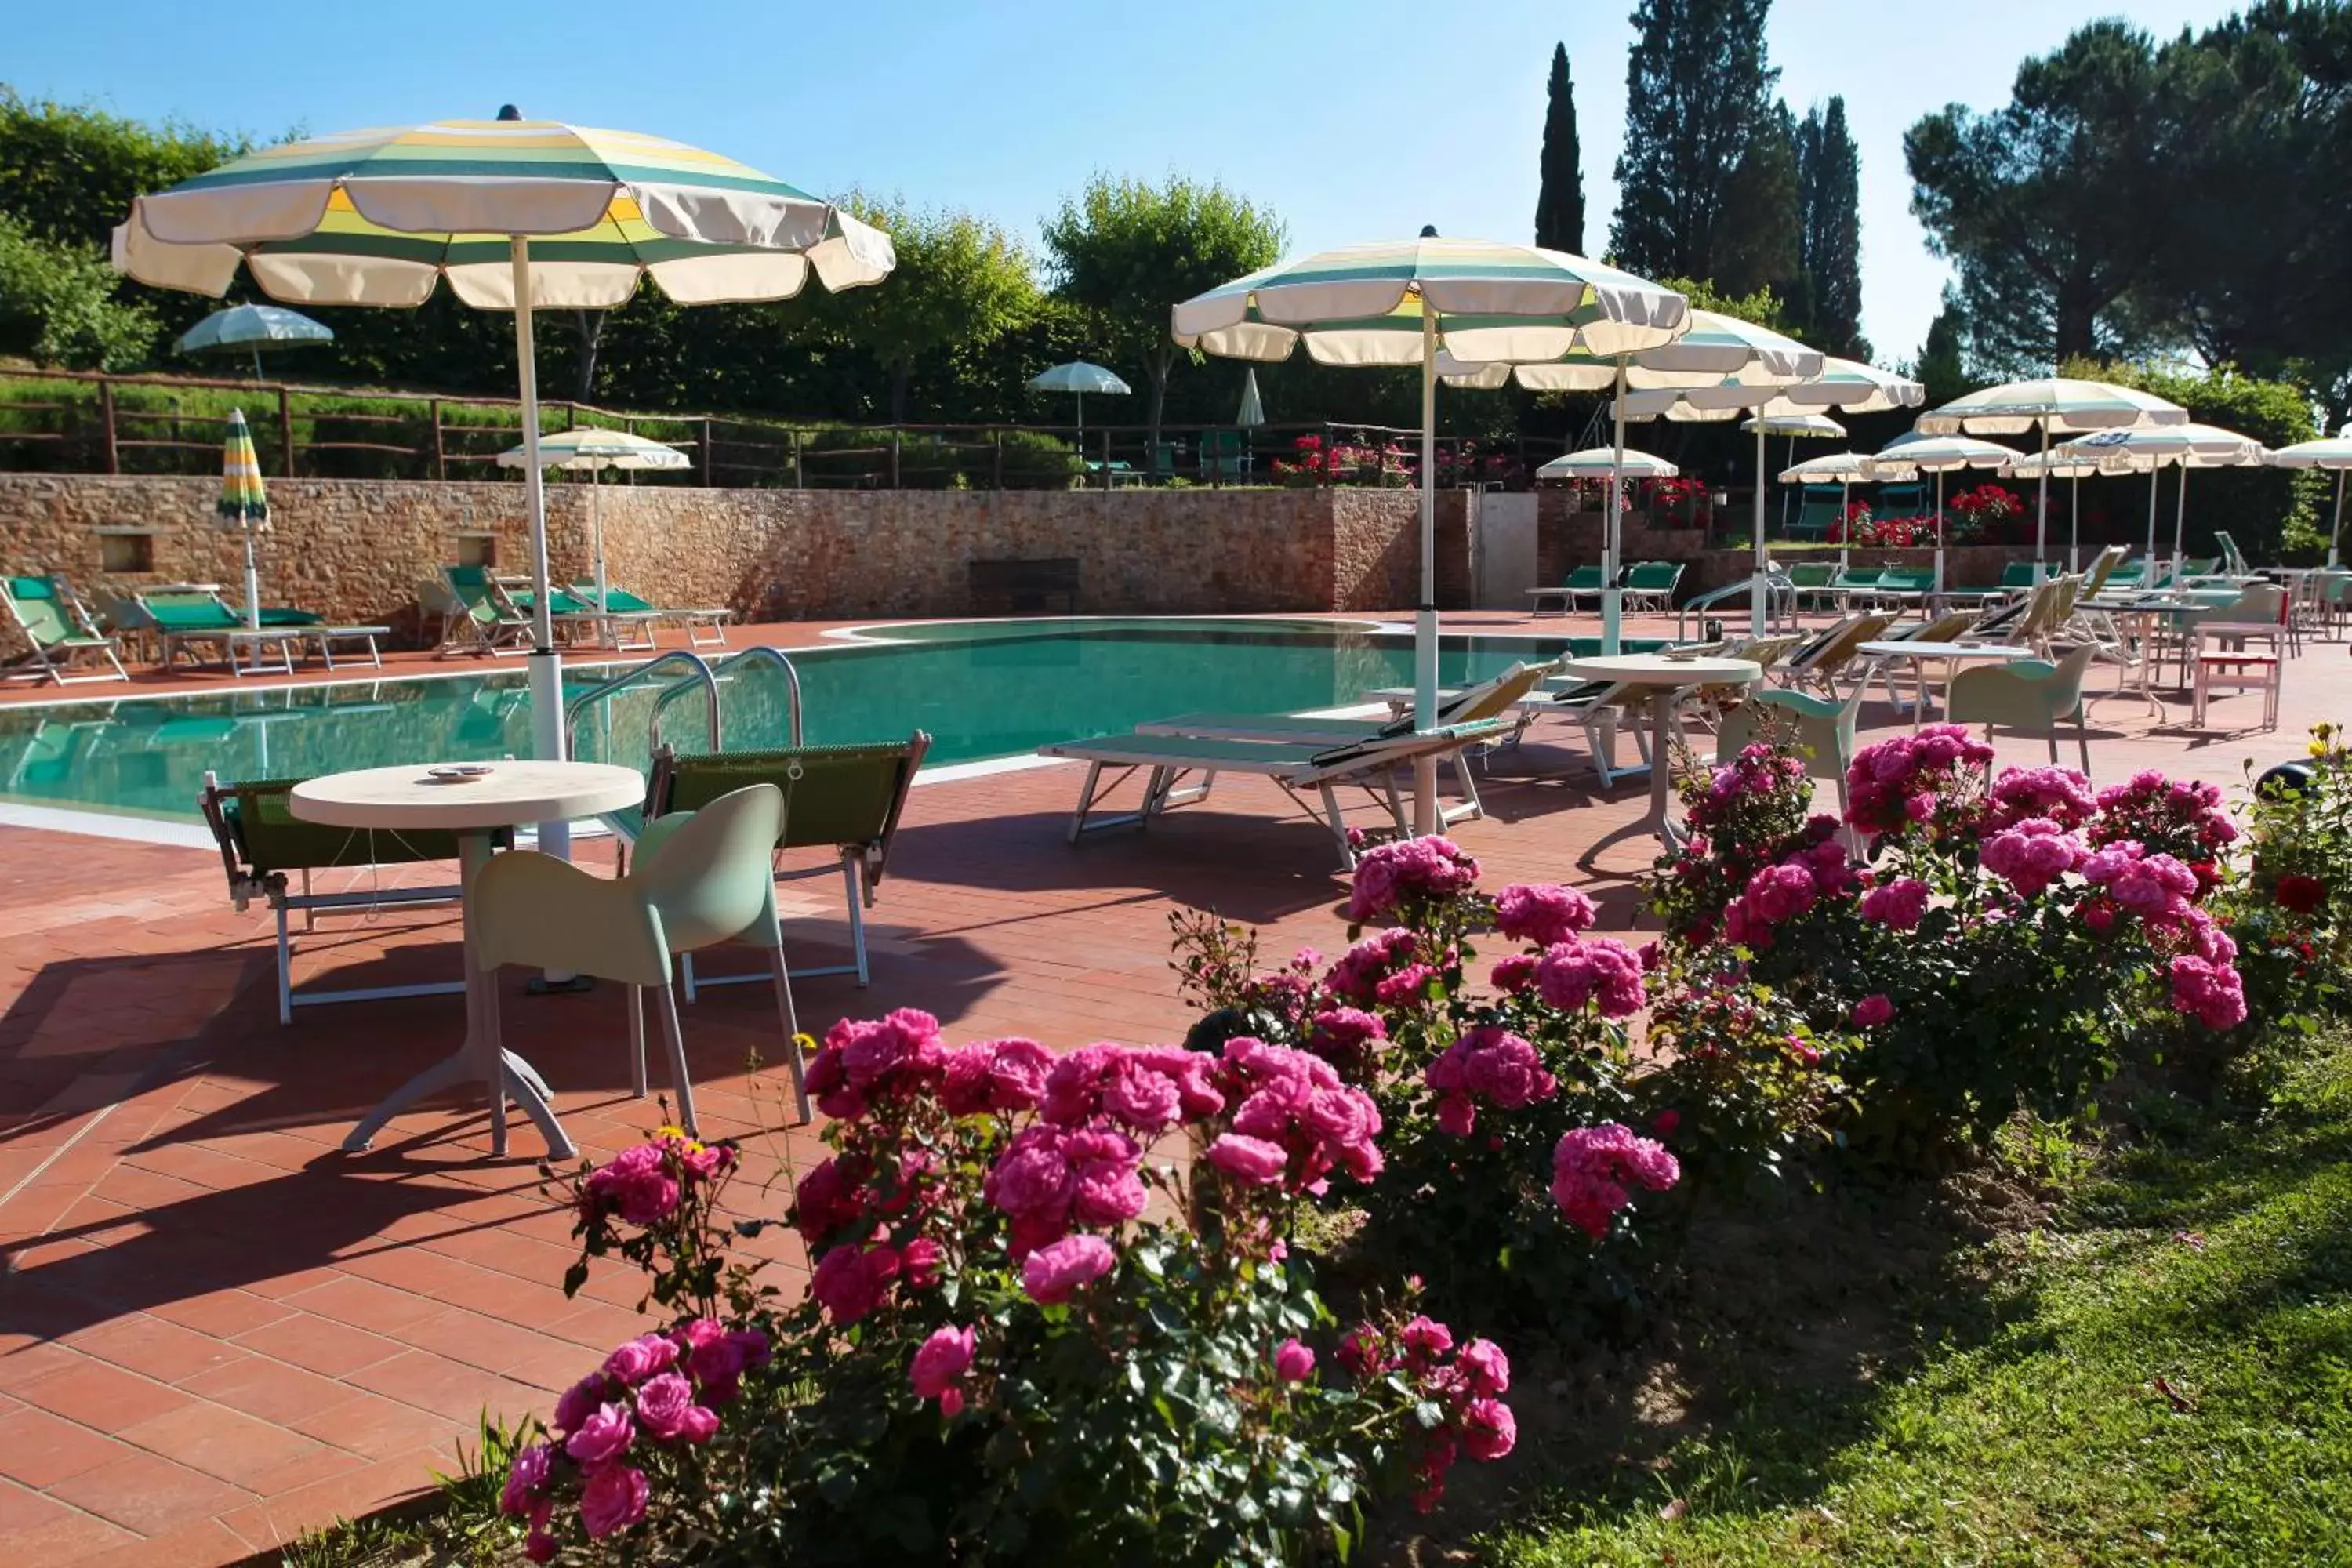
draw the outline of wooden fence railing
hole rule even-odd
[[[633,414],[566,400],[541,405],[542,430],[588,424],[626,430],[687,451],[694,466],[673,481],[741,487],[895,489],[1116,489],[1142,484],[1247,485],[1408,484],[1418,475],[1417,431],[1316,423],[1255,426],[1163,425],[1156,447],[1146,426],[1012,424],[847,426],[791,423],[718,414]],[[244,410],[267,475],[289,478],[486,479],[509,477],[496,458],[521,439],[519,401],[259,382],[0,369],[0,469],[121,474],[214,473],[231,409]],[[1450,437],[1438,443],[1440,483],[1523,488],[1542,455],[1530,456],[1524,439],[1499,449]]]

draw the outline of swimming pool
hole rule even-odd
[[[1358,702],[1368,689],[1411,683],[1410,632],[1330,622],[1073,619],[974,622],[880,627],[790,656],[803,689],[804,740],[811,744],[898,739],[919,728],[933,734],[932,766],[1026,754],[1043,744],[1111,731],[1185,710],[1294,711]],[[530,715],[522,670],[510,665],[459,673],[182,696],[141,697],[0,709],[0,801],[193,822],[205,772],[233,780],[294,777],[412,761],[486,760],[530,753]],[[773,663],[752,663],[725,675],[722,702],[724,744],[736,750],[789,743],[787,682]],[[646,765],[649,719],[667,675],[626,687],[582,712],[577,750],[583,758]],[[1449,683],[1485,678],[1517,659],[1597,651],[1596,638],[1445,637],[1440,676]],[[708,699],[692,689],[667,704],[662,734],[682,751],[708,747]],[[575,697],[630,664],[566,669],[567,692]]]

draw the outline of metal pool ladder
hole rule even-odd
[[[577,750],[579,719],[587,709],[625,689],[641,684],[667,667],[683,666],[686,672],[658,691],[647,720],[647,755],[661,746],[663,716],[669,705],[680,697],[699,689],[709,696],[707,742],[711,752],[724,749],[722,680],[740,667],[766,663],[782,669],[787,683],[790,744],[796,748],[804,743],[803,689],[796,669],[787,656],[772,647],[759,645],[742,649],[713,666],[697,652],[677,648],[615,674],[571,700],[565,709],[566,735],[572,751]]]

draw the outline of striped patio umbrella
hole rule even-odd
[[[2315,468],[2335,471],[2336,478],[2335,511],[2330,535],[2327,565],[2331,570],[2339,564],[2347,471],[2352,469],[2352,425],[2348,425],[2335,437],[2300,442],[2269,451],[2264,460],[2272,466],[2287,468]]]
[[[1027,382],[1028,390],[1049,393],[1071,393],[1076,396],[1076,444],[1081,462],[1084,457],[1083,396],[1090,392],[1099,395],[1129,395],[1131,387],[1109,369],[1088,362],[1072,362],[1050,368]]]
[[[258,629],[259,599],[254,535],[269,524],[268,505],[257,455],[242,409],[232,410],[223,447],[223,482],[215,510],[223,527],[235,529],[242,534],[245,569],[245,613],[248,628]]]
[[[2105,472],[2095,460],[2079,455],[2066,454],[2063,447],[2044,452],[2020,455],[2001,471],[2002,477],[2017,479],[2066,479],[2070,486],[2070,524],[2067,570],[2080,570],[2079,529],[2079,494],[2081,479]],[[2151,509],[2155,500],[2151,487]]]
[[[183,354],[227,353],[250,354],[257,382],[262,378],[261,348],[316,345],[332,342],[335,334],[326,326],[299,312],[274,306],[248,304],[233,307],[209,314],[173,342],[174,351]]]
[[[2157,542],[2155,504],[2158,470],[2168,466],[2179,468],[2172,568],[2177,574],[2184,558],[2186,471],[2192,468],[2243,467],[2263,463],[2267,453],[2259,442],[2237,433],[2198,423],[2175,421],[2156,426],[2102,429],[2061,445],[2054,453],[2095,460],[2105,473],[2148,472],[2151,484],[2147,559],[2155,561]]]
[[[1569,453],[1542,464],[1536,476],[1540,479],[1620,477],[1630,479],[1651,479],[1678,477],[1680,470],[1673,462],[1638,450],[1601,447]]]
[[[597,475],[605,468],[636,471],[677,471],[691,467],[691,458],[680,449],[623,431],[589,427],[580,427],[541,438],[537,449],[541,467],[589,473],[591,492],[589,503],[593,574],[598,607],[607,607],[609,592],[597,500]],[[516,447],[499,454],[497,460],[502,467],[520,468],[530,459],[527,447]]]
[[[1795,417],[1832,409],[1863,414],[1914,405],[1924,400],[1924,387],[1916,381],[1851,360],[1824,355],[1808,375],[1784,382],[1754,375],[1727,377],[1701,385],[1661,386],[1628,391],[1616,399],[1615,411],[1621,420],[1665,417],[1671,420],[1723,421],[1754,411],[1744,426],[1757,435],[1756,478],[1753,506],[1750,621],[1752,636],[1764,634],[1768,616],[1769,555],[1765,541],[1766,431],[1753,421]]]
[[[1253,361],[1285,360],[1303,341],[1311,358],[1326,364],[1420,367],[1422,374],[1422,574],[1416,627],[1415,715],[1424,723],[1436,709],[1438,620],[1434,605],[1435,395],[1441,351],[1465,363],[1555,360],[1574,352],[1615,358],[1669,342],[1687,330],[1688,305],[1681,293],[1588,258],[1528,246],[1442,238],[1426,229],[1415,239],[1369,243],[1277,263],[1172,307],[1171,331],[1180,346]],[[1415,831],[1433,832],[1436,821],[1434,762],[1416,768]],[[1613,582],[1620,485],[1615,485],[1603,564]],[[1604,639],[1616,637],[1620,602],[1613,591],[1604,595]]]
[[[2024,380],[1987,388],[1964,396],[1920,416],[1916,428],[1927,434],[2016,435],[2038,429],[2042,451],[2049,450],[2052,436],[2183,424],[2189,420],[2187,410],[2152,395],[2112,384],[2053,377]],[[2050,475],[2039,474],[2036,510],[2036,578],[2042,576],[2046,551],[2047,486]]]
[[[1916,431],[1896,438],[1882,450],[1877,460],[1890,476],[1897,470],[1932,472],[1936,480],[1936,546],[1934,588],[1940,595],[1945,585],[1946,526],[1943,500],[1944,475],[1963,468],[2005,468],[2021,456],[2014,448],[1958,435],[1929,435]]]
[[[494,121],[451,121],[403,129],[365,130],[262,149],[158,194],[140,196],[112,238],[115,266],[142,282],[220,296],[242,265],[268,296],[283,303],[416,307],[445,279],[466,305],[515,313],[535,598],[530,682],[535,754],[558,760],[566,753],[560,663],[552,646],[532,325],[535,309],[607,309],[625,302],[647,276],[672,300],[688,304],[776,300],[798,294],[812,272],[832,290],[880,281],[896,262],[887,237],[825,201],[731,159],[653,136],[525,119],[509,107]],[[566,830],[553,824],[542,845],[562,851]]]

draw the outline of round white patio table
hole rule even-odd
[[[296,785],[289,800],[293,816],[306,821],[360,829],[448,831],[457,836],[460,850],[467,1017],[466,1040],[457,1051],[416,1075],[368,1113],[342,1142],[346,1152],[363,1152],[390,1118],[428,1095],[454,1086],[478,1082],[488,1091],[492,1154],[503,1157],[507,1149],[506,1100],[510,1098],[538,1124],[552,1158],[571,1158],[576,1151],[553,1113],[545,1082],[523,1058],[502,1047],[494,973],[476,963],[472,900],[477,876],[491,857],[496,832],[523,824],[569,820],[635,805],[644,798],[645,782],[631,767],[572,762],[506,761],[466,781],[439,779],[422,763],[326,775]]]
[[[1608,682],[1652,689],[1651,807],[1647,816],[1622,832],[1650,830],[1671,848],[1678,845],[1682,836],[1672,821],[1668,746],[1675,700],[1679,691],[1702,686],[1750,684],[1762,677],[1762,667],[1754,660],[1715,657],[1678,658],[1650,654],[1577,658],[1565,662],[1561,672],[1576,679]]]
[[[1981,645],[1944,642],[1930,643],[1903,640],[1864,642],[1856,652],[1874,660],[1907,659],[1912,665],[1918,695],[1911,706],[1912,729],[1916,732],[1921,726],[1929,700],[1926,667],[1929,660],[1945,660],[1946,709],[1948,713],[1950,679],[1961,662],[1986,660],[2007,663],[2041,657],[2032,648],[2011,645]]]

